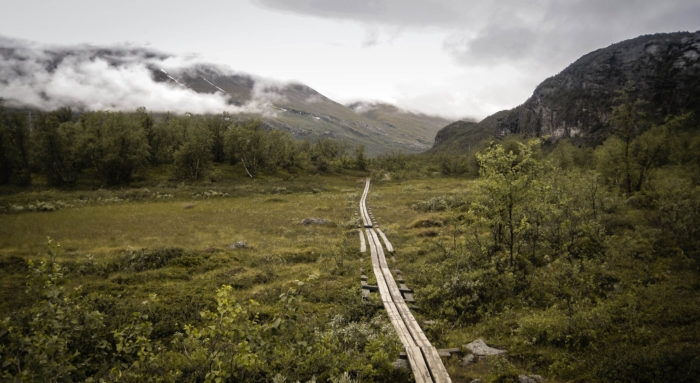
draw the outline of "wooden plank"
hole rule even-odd
[[[361,287],[362,289],[367,290],[371,292],[376,291],[378,291],[378,286],[374,285],[370,285],[363,281]]]
[[[376,250],[378,261],[381,267],[382,273],[387,283],[391,295],[402,318],[412,337],[418,346],[423,350],[423,354],[429,365],[434,378],[441,382],[450,382],[449,377],[436,349],[432,346],[413,316],[404,300],[398,287],[392,276],[386,261],[383,250],[380,245]],[[368,231],[368,236],[372,235],[372,240],[378,243],[380,242],[375,229]]]
[[[366,246],[365,236],[364,235],[362,230],[358,230],[358,231],[360,238],[360,251],[361,253],[365,253],[367,249]]]
[[[381,271],[378,248],[381,251],[381,245],[375,235],[373,235],[373,229],[366,229],[366,233],[369,240],[370,250],[372,260],[373,268],[384,307],[394,328],[406,351],[416,382],[432,382],[427,363],[422,353],[411,336],[410,333],[389,293],[389,287]]]
[[[364,227],[368,227],[369,223],[366,214],[365,215],[366,204],[365,202],[368,191],[369,184],[369,180],[367,180],[365,184],[365,187],[359,203],[360,213],[363,224]]]
[[[415,302],[415,301],[412,289],[409,289],[404,283],[400,283],[399,286],[400,291],[401,291],[405,301],[408,302]]]
[[[411,313],[404,300],[403,296],[398,288],[388,267],[383,250],[380,245],[376,250],[379,265],[380,263],[382,273],[388,287],[391,298],[396,304],[397,309],[409,330],[417,345],[421,347],[429,347],[430,344],[417,322]],[[376,233],[376,230],[372,229],[367,234],[371,235],[374,242],[381,243]]]
[[[395,330],[405,349],[416,382],[451,382],[438,351],[430,343],[410,311],[404,295],[410,294],[412,299],[412,291],[403,284],[403,278],[399,277],[402,283],[401,288],[397,285],[387,263],[382,240],[388,252],[394,252],[393,247],[381,230],[372,228],[373,223],[367,211],[366,201],[369,190],[370,180],[367,179],[364,192],[360,202],[360,210],[365,226],[365,233],[370,250],[373,271],[377,282],[377,287],[384,307]],[[362,279],[363,291],[370,291],[365,278]]]
[[[394,253],[394,248],[393,246],[387,238],[386,236],[381,229],[377,229],[376,231],[378,232],[382,239],[388,252],[390,253]]]
[[[367,196],[369,192],[370,184],[370,180],[367,178],[366,182],[362,197],[360,201],[360,210],[363,222],[364,227],[372,227],[372,221],[367,211],[366,202]]]

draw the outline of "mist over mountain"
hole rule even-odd
[[[613,107],[620,104],[624,98],[643,102],[649,118],[652,122],[660,122],[667,116],[690,111],[700,111],[700,31],[646,35],[620,42],[585,55],[558,74],[543,81],[534,91],[532,96],[520,106],[490,116],[478,123],[458,122],[447,126],[436,135],[434,150],[462,150],[488,137],[518,134],[531,137],[570,138],[580,143],[591,144],[600,143],[611,134],[610,118]]]
[[[105,47],[87,45],[75,46],[50,46],[0,37],[0,97],[7,106],[47,110],[68,107],[78,110],[133,110],[141,106],[155,112],[214,114],[225,112],[246,118],[259,116],[268,127],[287,131],[296,137],[305,139],[332,138],[354,145],[364,145],[371,155],[394,150],[409,152],[418,152],[429,148],[436,131],[447,123],[445,119],[410,112],[385,104],[375,104],[374,113],[346,106],[332,100],[304,84],[278,81],[235,71],[225,66],[203,62],[195,58],[169,54],[155,50],[125,45]]]

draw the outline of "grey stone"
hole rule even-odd
[[[467,354],[460,360],[460,364],[465,367],[468,366],[476,361],[476,356],[475,358],[474,354]]]
[[[542,376],[538,375],[519,375],[518,378],[518,382],[521,383],[541,383],[544,381],[543,380]]]
[[[230,249],[238,249],[249,248],[249,246],[247,242],[245,241],[237,241],[229,246]]]
[[[478,339],[464,346],[464,349],[468,350],[472,353],[477,356],[486,356],[497,355],[506,353],[506,350],[497,349],[489,346],[481,339]]]
[[[474,379],[469,382],[471,383],[482,383],[481,379]]]
[[[409,364],[407,360],[405,359],[396,359],[393,364],[394,368],[399,369],[403,369],[408,370],[409,368]]]

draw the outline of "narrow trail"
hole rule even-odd
[[[370,250],[373,270],[383,305],[405,349],[416,382],[452,382],[437,351],[428,340],[410,310],[388,266],[380,237],[384,242],[387,251],[393,252],[393,247],[388,239],[380,229],[374,228],[374,224],[366,206],[366,202],[370,187],[370,179],[367,179],[359,206],[364,229]],[[361,237],[361,245],[364,245],[364,237]]]

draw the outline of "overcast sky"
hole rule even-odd
[[[457,118],[471,116],[479,118],[522,103],[543,79],[556,73],[586,52],[641,34],[700,29],[700,0],[542,0],[528,1],[510,0],[488,1],[451,0],[123,0],[0,0],[0,35],[52,44],[130,44],[146,46],[173,53],[198,55],[203,60],[227,65],[233,69],[275,79],[300,81],[338,101],[372,100],[391,102],[408,109]]]

